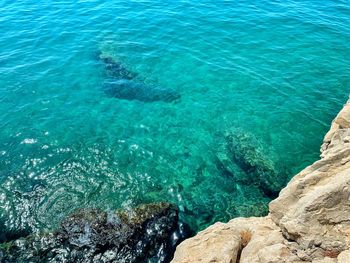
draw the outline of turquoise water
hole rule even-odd
[[[226,221],[232,217],[266,214],[267,204],[277,193],[268,188],[273,182],[275,189],[283,187],[291,176],[318,158],[321,141],[332,120],[348,97],[350,88],[350,1],[279,0],[201,1],[149,1],[49,1],[13,1],[1,0],[0,8],[0,218],[5,231],[36,231],[53,228],[67,214],[79,207],[99,207],[104,209],[131,208],[141,203],[157,201],[171,201],[180,207],[182,219],[196,231],[216,221]],[[181,96],[177,100],[148,102],[115,98],[105,93],[103,87],[108,78],[105,66],[98,57],[101,53],[121,63],[125,69],[138,75],[135,81],[147,87],[160,87],[176,91]]]

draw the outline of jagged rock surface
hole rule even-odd
[[[168,203],[156,203],[139,206],[130,212],[120,211],[108,213],[97,209],[82,209],[78,210],[63,220],[59,229],[55,232],[29,235],[28,237],[1,244],[0,249],[0,262],[117,262],[169,262],[168,256],[170,252],[175,245],[176,240],[172,235],[179,236],[178,229],[178,213],[177,208]]]
[[[280,262],[345,263],[350,263],[350,120],[350,99],[334,120],[330,130],[325,137],[321,149],[321,159],[297,174],[280,193],[278,198],[270,203],[268,216],[261,218],[236,218],[225,224],[217,223],[199,233],[194,237],[184,241],[177,248],[172,263],[218,262],[223,263],[268,263]]]

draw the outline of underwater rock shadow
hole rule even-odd
[[[171,102],[179,100],[181,96],[176,90],[168,88],[161,87],[154,85],[150,85],[146,84],[138,78],[138,74],[127,69],[122,63],[118,62],[112,57],[101,54],[98,57],[100,61],[104,64],[105,70],[107,77],[106,81],[103,84],[102,88],[106,95],[116,98],[120,99],[129,100],[136,100],[149,103],[159,101],[167,102]]]

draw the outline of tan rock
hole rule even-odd
[[[341,252],[337,258],[338,263],[349,263],[350,261],[350,250],[346,250],[346,251]]]
[[[323,258],[325,259],[321,259],[313,260],[312,263],[337,263],[337,259],[328,257]]]
[[[194,237],[184,241],[177,247],[173,262],[178,263],[212,262],[233,263],[237,262],[244,263],[287,263],[291,262],[328,263],[350,263],[350,121],[350,99],[333,121],[330,131],[326,135],[321,150],[321,159],[297,174],[281,192],[278,198],[270,203],[270,213],[267,217],[259,218],[236,218],[225,224],[217,223],[201,232]]]
[[[251,218],[247,219],[243,218],[237,218],[226,224],[218,223],[197,234],[195,238],[187,240],[180,244],[177,249],[177,253],[174,258],[173,262],[228,262],[226,263],[235,262],[243,247],[249,243],[254,235],[259,235],[260,229],[267,227],[268,231],[271,229],[269,225],[275,226],[271,221],[264,218]],[[263,225],[263,221],[266,221],[267,225]],[[255,226],[259,226],[259,230],[255,229]]]
[[[322,149],[322,159],[316,162],[302,171],[292,179],[289,183],[280,193],[279,197],[270,203],[270,215],[274,222],[281,227],[283,234],[290,239],[295,241],[304,249],[315,247],[319,247],[327,251],[341,251],[349,247],[350,220],[350,144],[347,139],[350,135],[350,105],[349,101],[333,122],[331,130],[326,135]]]
[[[335,133],[339,132],[339,130],[345,130],[350,128],[350,99],[345,106],[344,104],[344,106],[342,110],[341,110],[333,121],[330,129],[328,133],[325,135],[323,143],[321,147],[321,152],[324,152],[328,147],[329,149],[329,145],[334,137]]]
[[[231,228],[229,225],[221,223],[217,223],[200,232],[195,237],[186,240],[179,245],[176,250],[177,251],[172,262],[190,263],[199,262],[212,262],[210,263],[219,262],[226,263],[236,262],[237,257],[240,247],[240,240],[239,233],[235,228]]]
[[[298,258],[293,254],[285,243],[288,243],[282,236],[280,229],[275,225],[269,217],[257,218],[236,218],[227,223],[217,223],[198,233],[194,238],[188,239],[183,242],[177,247],[173,262],[174,263],[217,262],[224,263],[234,263],[239,257],[241,263],[269,262],[273,263],[292,262],[297,262]]]

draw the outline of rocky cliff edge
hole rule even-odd
[[[325,136],[321,149],[321,159],[307,167],[294,177],[280,193],[278,198],[270,203],[268,216],[260,218],[236,218],[226,223],[217,223],[200,232],[194,237],[186,240],[177,247],[173,263],[217,262],[224,263],[280,263],[284,262],[341,263],[350,263],[350,126],[350,99],[333,121],[330,130]]]

